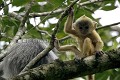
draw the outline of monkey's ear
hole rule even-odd
[[[93,20],[93,24],[96,29],[98,24],[98,23],[94,21]]]

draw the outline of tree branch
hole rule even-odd
[[[16,13],[17,12],[11,12],[13,13],[9,13],[9,16],[16,19],[20,21],[22,21],[22,16]]]
[[[90,4],[96,3],[99,2],[103,2],[103,0],[98,0],[90,1],[90,0],[82,3],[79,3],[79,7],[84,6]]]
[[[96,59],[95,55],[84,58],[82,61],[77,62],[73,60],[68,61],[64,61],[64,62],[56,60],[56,61],[50,64],[45,64],[38,67],[25,72],[14,78],[11,80],[64,80],[78,77],[85,76],[87,75],[96,73],[115,68],[119,68],[120,66],[120,48],[117,48],[119,49],[109,51],[102,55],[97,58]]]
[[[31,13],[30,12],[29,17],[37,17],[44,16],[57,14],[61,13],[65,11],[65,9],[58,9],[56,10],[51,13],[51,11],[47,12],[37,13]],[[88,1],[81,3],[77,4],[79,5],[79,7],[87,5],[93,3],[102,2],[102,0],[98,1],[100,0],[96,0],[91,2],[89,1]],[[24,14],[20,15],[23,16],[23,15]]]
[[[113,26],[120,24],[120,22],[116,22],[118,23],[115,23],[103,26],[98,27],[96,30],[104,29],[105,28]]]
[[[51,13],[51,11],[47,12],[37,13],[30,13],[29,17],[30,16],[31,17],[35,17],[46,16],[50,14],[51,15],[58,14],[64,12],[64,9],[59,9],[57,10],[56,10]]]

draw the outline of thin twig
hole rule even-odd
[[[16,20],[22,21],[22,16],[16,13],[17,12],[11,12],[13,13],[9,13],[8,15],[13,18],[18,19]]]
[[[30,15],[30,17],[34,17],[47,16],[48,14],[51,15],[52,15],[60,13],[64,11],[64,9],[59,9],[55,10],[51,12],[52,11],[47,12],[37,13],[30,13],[29,17]]]
[[[82,3],[79,3],[79,7],[84,6],[90,4],[96,3],[99,2],[103,2],[103,0],[95,0],[91,2],[90,0]]]
[[[50,38],[51,36],[47,31],[41,30],[37,27],[36,26],[36,30],[42,33],[44,33],[48,35]]]
[[[113,26],[120,24],[120,22],[116,22],[118,23],[115,23],[103,26],[98,27],[96,30],[98,30],[106,28]]]

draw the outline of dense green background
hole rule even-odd
[[[0,30],[1,34],[0,35],[0,39],[1,41],[10,42],[15,35],[19,27],[20,23],[20,21],[14,18],[9,16],[9,10],[8,5],[7,5],[0,9],[4,11],[2,15],[0,15]],[[74,7],[74,18],[76,19],[81,16],[85,14],[87,16],[98,22],[98,27],[102,25],[99,23],[99,19],[94,19],[92,16],[93,13],[94,15],[94,11],[99,10],[109,11],[114,9],[116,8],[118,8],[114,5],[116,0],[104,0],[103,2],[99,2],[93,3],[79,7],[77,3]],[[64,9],[74,0],[35,0],[35,4],[32,8],[30,13],[40,13],[57,10],[58,9]],[[110,34],[112,30],[110,27],[106,27],[108,28],[102,28],[104,29],[97,30],[101,37],[104,42],[105,45],[103,50],[106,51],[112,49],[116,49],[119,43],[115,40],[120,36],[120,32],[118,36],[113,36]],[[36,30],[35,26],[31,25],[29,19],[28,20],[26,24],[27,24],[27,33],[21,37],[24,38],[33,38],[44,39],[49,40],[51,38],[46,34],[44,34]],[[96,80],[107,80],[108,76],[109,78],[109,80],[119,80],[120,78],[120,69],[112,69],[114,70],[109,70],[104,72],[98,73],[96,75]],[[40,20],[41,20],[40,24],[45,24],[45,23],[47,20],[49,24],[48,27],[40,26],[36,26],[41,30],[47,31],[50,35],[53,31],[51,30],[53,30],[56,24],[53,24],[48,21],[48,19],[55,18],[59,19],[61,13],[59,13],[57,14],[44,16],[40,16]],[[14,11],[17,13],[23,13],[25,10],[25,5],[31,0],[11,0],[9,5],[11,4],[14,6],[20,7],[20,10],[18,11]],[[66,18],[66,16],[61,22],[57,35],[57,38],[60,39],[68,35],[63,32],[64,25]],[[71,53],[70,55],[66,54],[60,54],[59,57],[63,60],[67,60],[75,58],[73,57],[75,56]],[[60,44],[67,44],[74,43],[74,40],[70,39],[66,39]],[[109,42],[112,41],[113,43],[113,45],[112,46],[108,46],[107,43]],[[40,2],[46,2],[45,5],[39,5]],[[3,1],[1,0],[0,1],[0,7],[4,6],[2,5]],[[90,0],[81,0],[81,4],[82,3]],[[6,48],[7,45],[4,45],[4,48],[0,50],[0,51]],[[110,6],[106,6],[107,4],[111,4]],[[120,0],[118,0],[119,1],[120,3]],[[34,17],[33,17],[32,18],[36,18]],[[6,1],[8,0],[4,0]],[[32,17],[28,17],[30,18]]]

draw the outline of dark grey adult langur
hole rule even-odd
[[[0,72],[3,72],[1,73],[0,73],[1,77],[0,80],[3,80],[14,77],[15,76],[20,73],[23,68],[39,53],[44,49],[48,46],[47,45],[45,41],[36,39],[26,39],[22,40],[18,41],[19,42],[14,45],[13,46],[9,51],[8,54],[10,54],[6,56],[0,64]],[[51,62],[58,58],[53,51],[50,51],[47,55],[43,57],[40,61],[36,63],[33,67],[36,67],[42,64],[46,64]]]

